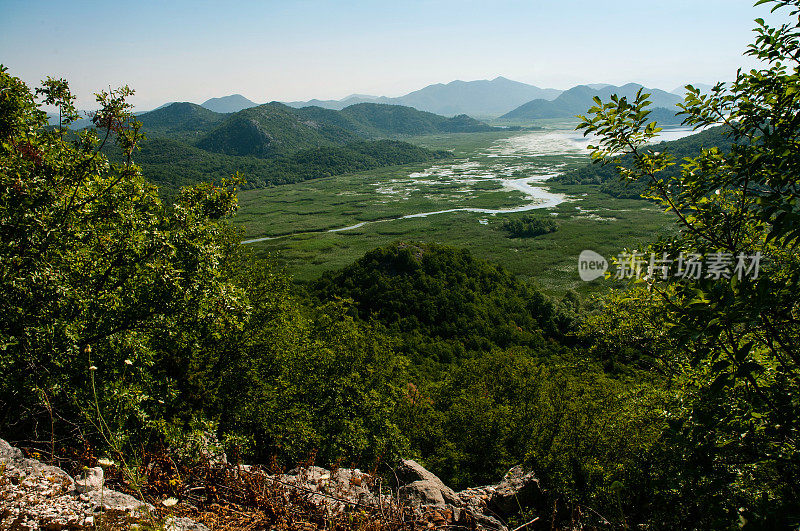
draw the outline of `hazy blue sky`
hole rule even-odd
[[[424,1],[207,1],[199,0],[111,2],[71,0],[0,0],[0,61],[30,84],[50,75],[68,78],[83,108],[91,107],[93,91],[126,83],[137,91],[134,101],[142,111],[172,100],[201,102],[210,97],[240,93],[255,101],[341,98],[351,93],[398,96],[431,83],[493,78],[499,75],[543,87],[566,88],[581,83],[604,82],[618,84],[632,81],[668,90],[687,82],[708,83],[732,78],[738,66],[753,66],[741,55],[752,38],[753,19],[759,16],[778,22],[765,6],[751,7],[755,0],[665,0],[654,2],[626,0]]]

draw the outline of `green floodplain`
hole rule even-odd
[[[585,140],[570,123],[552,122],[537,130],[446,134],[412,137],[405,140],[433,150],[449,150],[454,154],[452,159],[378,169],[241,192],[239,196],[240,209],[234,221],[243,230],[243,238],[261,254],[270,254],[298,280],[312,280],[327,271],[346,267],[372,249],[401,239],[466,247],[477,256],[500,264],[516,275],[534,283],[544,291],[557,296],[571,289],[584,293],[602,291],[615,283],[603,278],[586,284],[578,278],[577,257],[584,248],[593,250],[608,258],[627,249],[641,248],[660,234],[674,230],[672,221],[659,206],[646,200],[617,198],[600,192],[599,185],[569,185],[547,182],[547,178],[590,163]],[[531,238],[514,238],[501,228],[504,221],[532,214],[551,217],[557,223],[557,231]],[[531,185],[542,197],[531,198],[530,192],[514,188],[519,183]],[[689,132],[678,130],[670,138]]]

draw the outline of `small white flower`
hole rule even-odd
[[[127,360],[124,360],[125,365],[127,365],[129,366],[133,364],[133,362],[129,359],[125,359]]]
[[[162,505],[166,507],[171,507],[177,504],[178,502],[179,501],[175,498],[171,497],[162,501]]]
[[[96,462],[102,467],[108,467],[116,465],[114,464],[116,463],[112,460],[107,458],[101,458]]]
[[[91,365],[89,368],[90,371],[96,371],[97,369],[98,368],[94,365]]]

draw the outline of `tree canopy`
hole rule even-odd
[[[645,184],[647,196],[662,203],[674,215],[681,229],[676,237],[654,243],[651,250],[662,260],[658,263],[674,273],[683,255],[722,260],[726,268],[721,276],[704,271],[699,278],[677,281],[670,274],[650,274],[645,280],[649,291],[632,291],[633,307],[652,306],[673,346],[658,353],[672,376],[685,380],[692,398],[685,414],[676,418],[674,427],[698,452],[691,453],[697,475],[685,474],[683,478],[713,477],[720,482],[711,487],[694,484],[698,498],[704,500],[710,518],[727,518],[744,506],[742,518],[769,522],[796,503],[800,461],[796,436],[800,428],[800,327],[796,318],[800,303],[800,216],[798,180],[800,141],[800,3],[796,0],[761,0],[758,4],[772,4],[774,9],[788,7],[793,22],[772,28],[758,18],[755,41],[745,52],[760,61],[761,68],[739,72],[733,84],[718,83],[708,95],[688,85],[686,100],[681,106],[684,123],[700,128],[723,125],[731,149],[705,148],[697,155],[678,159],[671,152],[647,145],[660,129],[648,120],[648,95],[640,91],[634,99],[615,98],[605,103],[598,100],[579,128],[599,136],[599,143],[592,148],[595,160],[615,163],[624,179]],[[747,257],[757,257],[760,267],[757,275],[733,275],[737,262]]]

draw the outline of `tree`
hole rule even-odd
[[[647,146],[660,130],[655,123],[648,123],[648,94],[640,92],[633,101],[615,97],[605,104],[598,99],[578,128],[598,135],[598,145],[591,147],[595,161],[616,163],[624,180],[646,183],[649,196],[661,202],[675,217],[681,229],[677,237],[652,244],[651,252],[671,266],[668,275],[652,275],[647,280],[650,295],[644,298],[638,290],[634,296],[656,307],[675,348],[661,354],[671,367],[686,367],[681,374],[694,400],[674,428],[690,443],[708,453],[703,465],[695,467],[694,486],[699,485],[698,474],[726,478],[716,494],[707,489],[694,503],[717,503],[721,520],[741,517],[747,520],[776,523],[780,509],[796,517],[800,460],[798,437],[800,430],[800,256],[797,245],[800,240],[800,46],[800,2],[796,0],[761,0],[755,5],[772,4],[773,10],[789,8],[792,22],[773,28],[758,18],[755,41],[745,53],[761,61],[761,68],[739,73],[732,84],[718,83],[708,95],[688,85],[682,109],[684,123],[698,128],[721,125],[727,129],[728,145],[703,150],[698,156],[678,161],[667,152],[657,152]],[[707,269],[699,278],[675,280],[674,273],[681,257],[692,254],[723,266],[719,275]],[[743,260],[750,269],[742,276],[736,268]],[[664,178],[665,170],[680,165],[680,171]]]
[[[133,160],[141,134],[126,99],[134,92],[127,87],[97,94],[98,111],[92,116],[95,127],[76,134],[63,128],[78,117],[67,82],[48,78],[36,92],[45,104],[57,106],[62,120],[56,128],[47,127],[46,113],[40,109],[32,90],[0,66],[0,316],[0,424],[9,428],[4,436],[37,437],[36,425],[49,426],[48,440],[72,426],[95,434],[94,442],[104,439],[118,450],[125,441],[115,435],[152,427],[177,395],[175,380],[153,366],[163,356],[152,342],[155,330],[169,330],[177,322],[188,322],[211,334],[237,327],[245,314],[246,300],[242,291],[222,273],[236,243],[227,230],[223,219],[235,211],[235,180],[220,187],[205,185],[183,189],[172,205],[163,205],[154,186],[144,179]],[[125,155],[121,164],[109,163],[100,150],[113,140]],[[176,360],[178,373],[189,369],[191,359]]]

